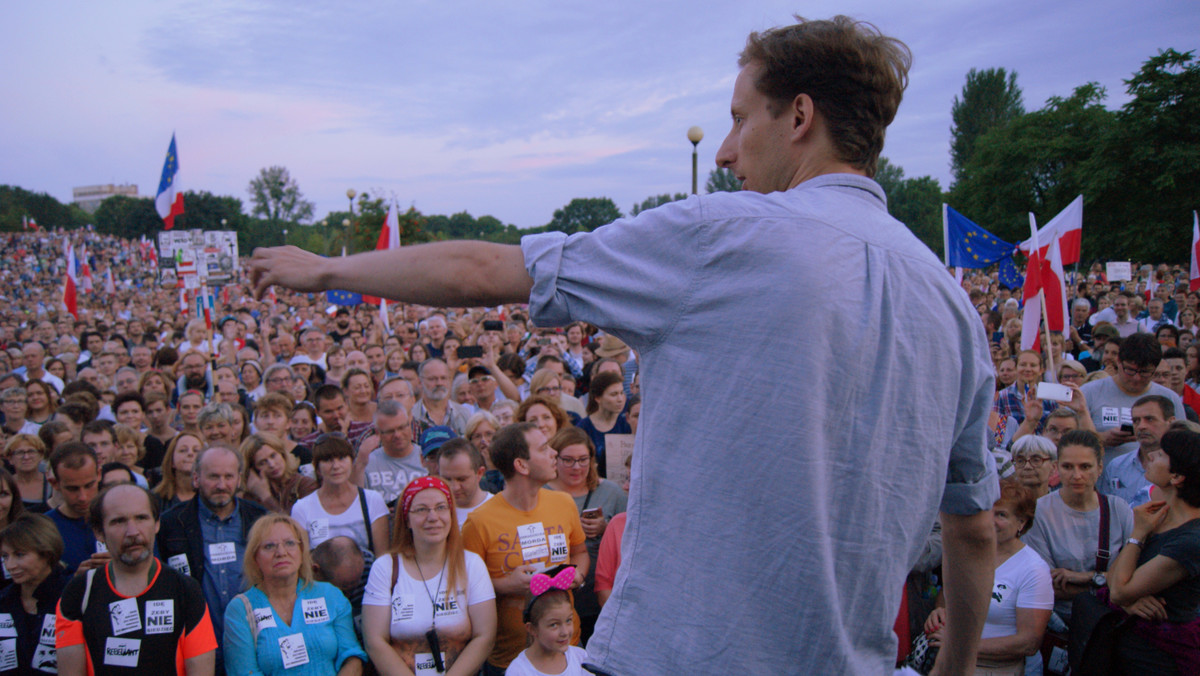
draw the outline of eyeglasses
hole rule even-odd
[[[39,451],[31,448],[29,449],[25,449],[13,450],[10,455],[13,457],[23,456],[27,456],[40,455]]]
[[[444,503],[436,505],[433,509],[424,506],[414,508],[409,511],[409,515],[422,519],[426,518],[431,512],[435,513],[439,516],[443,516],[449,513],[449,506]]]
[[[1070,371],[1071,372],[1063,371],[1059,376],[1059,381],[1068,380],[1078,380],[1084,378],[1080,374]]]
[[[1121,365],[1121,369],[1124,375],[1131,377],[1137,376],[1148,377],[1153,377],[1156,368],[1151,368],[1137,369],[1122,363]]]
[[[566,467],[582,467],[586,466],[591,462],[589,457],[576,458],[575,459],[558,457],[558,461]]]
[[[1012,459],[1014,466],[1028,465],[1034,468],[1039,468],[1050,459],[1046,457],[1038,455],[1039,456],[1023,456]]]
[[[495,380],[491,375],[487,376],[480,376],[469,380],[469,384],[477,384],[489,382]]]
[[[269,554],[273,553],[281,548],[294,551],[299,549],[299,543],[293,539],[289,539],[281,542],[266,542],[261,545],[260,550]]]
[[[267,384],[278,385],[285,384],[291,382],[293,378],[286,376],[279,376],[267,379]]]

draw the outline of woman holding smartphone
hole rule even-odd
[[[583,585],[575,591],[575,605],[581,624],[581,643],[587,643],[600,611],[600,604],[595,592],[595,570],[601,539],[610,519],[626,510],[627,496],[624,490],[615,483],[599,476],[595,449],[588,435],[579,428],[568,426],[559,431],[550,441],[550,446],[558,451],[558,477],[547,484],[547,488],[562,491],[572,496],[578,509],[590,559],[589,569]]]

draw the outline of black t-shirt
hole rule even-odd
[[[108,573],[109,567],[73,577],[64,591],[58,607],[56,626],[56,645],[59,650],[67,646],[86,645],[88,673],[142,673],[156,676],[185,673],[185,660],[216,649],[217,645],[207,607],[198,583],[155,560],[156,573],[148,586],[139,596],[126,598],[112,588]],[[81,608],[85,592],[89,598],[86,608]]]
[[[1189,622],[1200,616],[1200,519],[1194,519],[1163,533],[1149,536],[1139,556],[1138,565],[1142,565],[1159,555],[1169,557],[1184,568],[1188,574],[1185,579],[1156,594],[1164,600],[1169,621],[1175,623]]]
[[[144,445],[145,452],[142,459],[138,464],[144,469],[152,469],[161,467],[166,452],[167,444],[150,434],[146,434]]]

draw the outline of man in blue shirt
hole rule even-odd
[[[93,530],[87,523],[89,504],[97,494],[100,476],[99,465],[95,452],[82,442],[73,441],[59,445],[51,454],[49,459],[50,471],[49,481],[62,497],[61,505],[45,514],[56,524],[65,544],[62,561],[68,572],[102,566],[108,559],[107,551],[97,541]]]
[[[1103,493],[1120,497],[1134,507],[1149,501],[1150,482],[1144,477],[1144,469],[1151,453],[1160,449],[1162,437],[1175,419],[1175,407],[1169,398],[1159,395],[1147,395],[1137,400],[1131,408],[1132,423],[1138,443],[1138,451],[1119,456],[1106,464],[1098,484],[1099,490]]]
[[[167,565],[199,582],[211,615],[215,634],[220,642],[223,632],[224,609],[232,598],[245,590],[242,563],[247,535],[252,525],[266,510],[258,504],[235,498],[243,468],[241,455],[227,448],[215,446],[203,450],[196,460],[193,475],[198,497],[173,507],[163,514],[156,542],[160,557]],[[218,658],[219,669],[224,662]]]

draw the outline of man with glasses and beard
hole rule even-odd
[[[55,630],[59,674],[72,675],[120,670],[124,673],[209,675],[214,673],[216,642],[210,616],[198,583],[162,564],[153,554],[154,538],[160,527],[157,500],[148,491],[132,484],[117,484],[105,490],[91,502],[89,521],[98,538],[102,539],[112,556],[104,571],[91,570],[70,580],[58,605]]]

